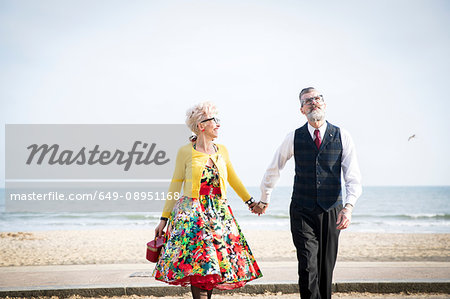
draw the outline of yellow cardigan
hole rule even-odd
[[[177,199],[181,197],[179,193],[184,182],[183,192],[183,196],[198,198],[199,194],[201,177],[209,158],[214,162],[218,169],[219,174],[220,186],[222,197],[226,197],[226,180],[242,199],[244,202],[252,198],[238,177],[229,159],[228,151],[224,145],[216,144],[218,151],[211,155],[193,149],[192,142],[183,146],[178,150],[175,168],[173,176],[166,199],[163,210],[162,217],[169,218]]]

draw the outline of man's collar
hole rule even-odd
[[[320,135],[322,139],[322,141],[325,134],[327,127],[327,121],[326,121],[321,125],[323,126],[319,127]],[[317,129],[315,128],[308,123],[308,130],[311,136],[314,140],[314,131]]]

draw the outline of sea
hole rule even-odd
[[[357,202],[353,213],[352,222],[347,231],[358,232],[401,233],[450,233],[450,186],[418,186],[410,187],[394,186],[382,187],[369,186],[363,188],[363,193]],[[76,212],[6,212],[4,206],[4,190],[0,189],[0,232],[68,230],[119,229],[153,229],[159,221],[160,212],[88,212],[84,213]],[[259,216],[250,213],[247,207],[233,191],[228,191],[228,201],[242,230],[284,230],[289,231],[289,207],[292,188],[280,186],[274,189],[269,207],[266,214]],[[259,187],[249,187],[248,191],[257,199],[260,194]]]

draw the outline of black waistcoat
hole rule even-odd
[[[342,148],[340,129],[327,122],[327,128],[320,147],[318,150],[308,130],[308,124],[306,124],[295,131],[294,143],[295,175],[292,198],[293,204],[299,208],[313,209],[319,206],[324,210],[327,211],[342,203],[341,194],[341,170]]]

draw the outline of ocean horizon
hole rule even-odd
[[[363,192],[354,209],[352,222],[347,231],[356,232],[401,233],[450,233],[450,186],[368,186],[363,188]],[[5,190],[0,188],[0,232],[68,230],[112,229],[153,229],[158,223],[161,212],[17,212],[5,212],[4,204],[5,200]],[[238,222],[243,230],[289,230],[289,207],[292,187],[286,186],[279,186],[274,189],[270,205],[266,214],[259,216],[250,213],[246,206],[231,188],[227,189],[229,203]],[[260,196],[259,187],[248,187],[248,191],[257,200]]]

